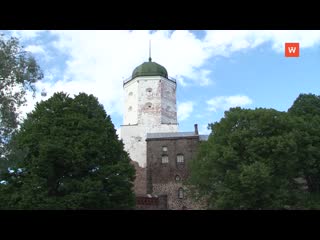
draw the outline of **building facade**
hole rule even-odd
[[[153,63],[149,57],[149,62],[145,62],[136,68],[129,79],[125,80],[123,85],[125,97],[123,126],[121,124],[121,137],[125,145],[125,149],[129,154],[132,160],[138,162],[140,167],[146,167],[146,134],[156,132],[178,132],[176,100],[176,82],[173,78],[169,78],[167,71],[164,67],[154,62]]]
[[[195,132],[161,133],[147,133],[147,167],[146,171],[147,183],[147,193],[156,195],[167,195],[168,209],[176,210],[183,209],[201,209],[203,208],[202,204],[194,202],[188,195],[188,190],[185,184],[184,184],[190,173],[189,163],[195,157],[198,148],[202,140],[206,140],[207,136],[198,134],[197,125],[195,125]]]
[[[198,134],[197,124],[193,132],[178,132],[176,97],[176,81],[168,76],[167,70],[162,66],[154,62],[149,57],[149,61],[142,64],[136,68],[129,79],[125,80],[123,85],[125,97],[123,126],[121,124],[121,137],[125,147],[136,169],[135,190],[137,198],[137,209],[201,209],[201,204],[195,202],[188,196],[186,186],[182,183],[189,177],[189,162],[195,155],[201,140],[205,140],[208,136],[202,136]]]

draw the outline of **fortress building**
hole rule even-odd
[[[166,69],[157,63],[152,61],[150,56],[148,63],[147,61],[135,68],[130,78],[124,81],[123,85],[125,97],[123,126],[121,124],[121,136],[125,145],[125,149],[129,154],[132,160],[137,161],[140,167],[146,167],[146,137],[147,133],[166,132],[178,132],[176,97],[176,80],[169,77]]]
[[[187,195],[187,188],[182,184],[189,177],[189,169],[188,165],[197,152],[198,146],[203,140],[207,140],[208,135],[199,135],[196,123],[195,128],[193,132],[178,132],[176,93],[177,84],[175,79],[169,77],[166,69],[158,63],[152,61],[150,56],[149,61],[143,63],[134,69],[132,76],[123,82],[123,86],[125,97],[123,125],[121,125],[121,137],[127,151],[136,169],[135,191],[137,198],[137,209],[201,209],[201,204],[196,203]]]

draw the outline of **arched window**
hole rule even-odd
[[[130,111],[132,111],[132,107],[131,106],[127,109]]]
[[[149,109],[152,107],[152,103],[148,102],[148,104],[147,102],[145,106],[148,110]]]
[[[151,93],[152,92],[152,88],[147,88],[146,91],[147,93]]]
[[[165,164],[169,162],[168,155],[162,155],[162,164]]]
[[[179,188],[178,193],[178,197],[179,199],[183,199],[184,197],[184,192],[183,188]]]
[[[184,164],[184,155],[182,154],[178,154],[177,157],[177,161],[176,159],[177,163],[178,164]]]
[[[176,175],[175,178],[176,183],[177,182],[181,181],[181,179],[179,175]]]
[[[129,96],[132,96],[133,94],[133,92],[129,92]]]

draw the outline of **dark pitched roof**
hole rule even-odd
[[[166,132],[164,133],[147,133],[147,135],[146,139],[151,139],[168,138],[175,138],[192,137],[197,137],[197,135],[193,132]]]

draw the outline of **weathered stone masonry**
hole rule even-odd
[[[195,155],[200,141],[199,135],[195,132],[183,132],[179,133],[151,133],[147,135],[147,192],[150,194],[166,194],[168,199],[168,209],[201,209],[201,206],[190,199],[187,194],[187,190],[183,183],[189,177],[189,163]],[[163,163],[162,159],[163,155],[168,157],[168,162]],[[183,157],[183,162],[179,162],[177,159],[179,155]],[[179,191],[182,191],[182,193],[179,196]]]
[[[200,204],[192,202],[188,195],[183,182],[189,177],[189,171],[188,164],[195,154],[201,139],[196,124],[194,132],[178,132],[176,97],[176,90],[177,84],[175,80],[169,77],[166,69],[162,66],[152,61],[150,56],[148,63],[147,61],[135,68],[130,78],[124,81],[123,85],[125,97],[123,125],[121,125],[121,135],[125,148],[133,162],[136,170],[136,178],[134,184],[134,190],[136,194],[137,205],[137,209],[200,209]]]

